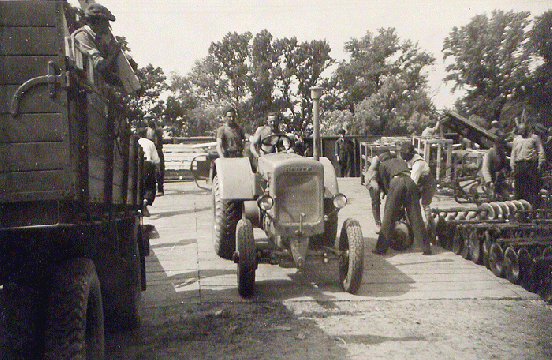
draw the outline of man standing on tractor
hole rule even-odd
[[[386,197],[384,208],[384,215],[380,233],[373,253],[380,255],[385,255],[395,234],[395,223],[401,219],[405,211],[414,235],[414,242],[422,245],[424,255],[431,255],[432,253],[428,239],[425,235],[425,229],[423,219],[421,214],[420,197],[419,189],[410,176],[410,172],[407,163],[402,159],[397,157],[393,157],[389,151],[379,155],[380,161],[377,172],[377,180]]]
[[[225,124],[217,129],[216,138],[216,150],[220,158],[233,157],[242,157],[245,144],[245,135],[241,127],[236,122],[236,113],[234,108],[227,108],[225,111],[225,119],[224,117]]]
[[[282,151],[290,152],[292,145],[290,139],[284,133],[280,131],[279,124],[279,114],[275,112],[270,112],[267,116],[267,125],[258,127],[252,138],[250,148],[252,154],[256,157],[266,154]]]

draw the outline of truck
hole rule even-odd
[[[263,155],[256,161],[246,157],[216,159],[212,175],[212,196],[214,247],[218,256],[237,262],[238,293],[243,297],[252,297],[255,290],[255,274],[258,264],[264,263],[303,269],[313,260],[322,262],[339,261],[339,281],[344,289],[355,295],[361,284],[363,270],[364,244],[360,223],[351,218],[344,221],[338,238],[338,212],[346,205],[347,199],[339,190],[334,167],[328,159],[319,156],[320,143],[317,106],[318,96],[313,96],[314,110],[314,157],[304,157],[294,153],[279,152]],[[254,227],[264,230],[268,241],[254,238]],[[278,145],[287,135],[281,134],[264,141]],[[315,88],[312,92],[316,95],[319,90]]]
[[[0,354],[3,359],[100,359],[104,358],[105,330],[131,329],[140,325],[140,296],[145,287],[145,258],[149,251],[149,241],[142,225],[142,183],[143,153],[124,116],[118,91],[106,84],[101,74],[95,72],[91,59],[81,52],[71,35],[77,23],[76,11],[65,1],[0,1],[0,313]]]

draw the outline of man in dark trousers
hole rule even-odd
[[[384,214],[380,234],[374,252],[375,254],[382,255],[386,253],[391,241],[395,235],[395,223],[400,220],[405,210],[411,227],[413,231],[415,243],[423,245],[423,255],[431,255],[431,251],[429,243],[425,241],[425,228],[421,212],[419,189],[410,176],[410,172],[407,163],[402,159],[392,155],[389,151],[380,155],[380,163],[377,170],[377,180],[386,197],[384,208]]]
[[[159,170],[156,174],[157,190],[160,195],[164,195],[164,175],[165,165],[163,149],[163,133],[162,129],[158,128],[152,114],[146,114],[144,118],[148,123],[148,125],[146,137],[154,143],[160,160]]]
[[[347,132],[343,129],[338,130],[339,137],[335,144],[335,156],[339,166],[338,176],[344,177],[347,176],[351,176],[352,164],[352,156],[353,146],[352,142],[344,137]]]

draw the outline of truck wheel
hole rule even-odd
[[[341,232],[338,241],[338,249],[341,253],[339,260],[339,278],[344,290],[354,295],[358,290],[361,284],[362,278],[364,254],[364,243],[360,225],[357,220],[347,219],[343,224]]]
[[[463,232],[463,228],[462,225],[458,225],[455,230],[452,242],[452,250],[456,255],[460,255],[464,246]]]
[[[229,201],[221,199],[219,179],[217,175],[214,176],[212,189],[213,199],[214,236],[214,245],[216,254],[222,258],[231,260],[236,249],[236,226],[241,217],[242,209],[242,201]]]
[[[237,273],[238,281],[238,291],[241,297],[250,297],[254,294],[255,273],[257,266],[256,251],[256,247],[253,234],[253,228],[251,223],[248,219],[243,219],[238,222],[236,232],[238,252],[238,269]]]
[[[61,266],[52,280],[52,288],[46,310],[46,324],[44,342],[44,359],[104,359],[104,320],[100,285],[93,262],[88,259],[77,258],[69,260]]]

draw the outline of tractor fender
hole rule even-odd
[[[318,160],[324,165],[324,183],[325,191],[324,196],[325,198],[332,197],[339,192],[338,186],[337,179],[334,166],[332,164],[329,159],[325,157],[322,157]]]
[[[241,157],[237,158],[217,158],[215,161],[215,170],[218,180],[221,199],[226,200],[249,200],[253,199],[256,192],[256,176],[253,172],[249,159],[246,157]]]

